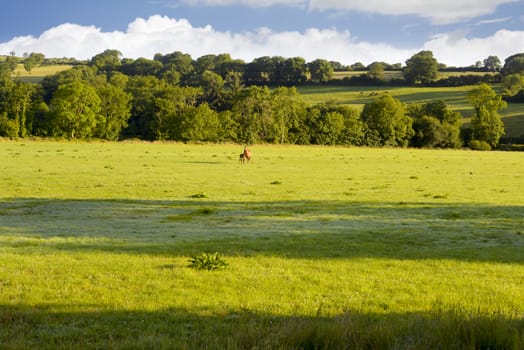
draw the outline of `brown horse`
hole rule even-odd
[[[244,148],[243,154],[242,152],[239,157],[239,162],[243,164],[247,161],[249,163],[251,160],[251,152],[246,145]]]

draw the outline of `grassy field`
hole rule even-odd
[[[523,153],[314,147],[254,145],[252,164],[238,164],[241,146],[134,143],[13,142],[0,143],[0,348],[242,348],[462,349],[466,348],[517,349],[524,347],[524,176]],[[229,266],[215,273],[188,268],[188,258],[203,251],[220,253]]]
[[[363,108],[364,104],[369,103],[381,95],[388,94],[406,103],[426,103],[438,100],[442,100],[451,108],[463,114],[466,122],[473,113],[473,109],[471,105],[467,100],[467,93],[472,90],[475,86],[449,87],[406,87],[374,86],[360,87],[324,86],[307,86],[298,89],[308,103],[320,103],[330,101],[335,103],[351,105],[359,109]],[[517,137],[524,135],[524,104],[520,103],[513,103],[500,112],[506,127],[506,136]]]
[[[39,83],[44,77],[55,74],[62,71],[70,69],[73,66],[69,65],[55,65],[41,66],[35,67],[29,72],[25,71],[23,64],[18,64],[17,69],[13,73],[13,77],[25,82]]]

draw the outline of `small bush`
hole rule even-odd
[[[491,146],[486,142],[481,140],[471,140],[469,144],[469,148],[473,150],[484,151],[489,151],[491,150]]]
[[[194,194],[189,197],[191,198],[205,198],[207,197],[205,193],[201,192]]]
[[[204,252],[200,254],[190,258],[188,267],[193,268],[197,270],[206,270],[210,271],[224,268],[228,265],[225,261],[219,254],[215,252],[214,254]]]

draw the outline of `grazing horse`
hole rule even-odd
[[[243,154],[242,152],[239,157],[239,162],[243,164],[247,160],[248,164],[250,162],[251,158],[251,152],[246,145],[244,148]]]

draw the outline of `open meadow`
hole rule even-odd
[[[523,349],[524,340],[524,154],[520,152],[479,152],[460,150],[380,149],[331,147],[252,145],[253,159],[249,165],[237,162],[242,145],[191,145],[168,143],[86,143],[39,141],[0,141],[0,348],[94,348],[321,349]],[[228,266],[215,272],[188,268],[188,259],[202,252],[219,253]]]

